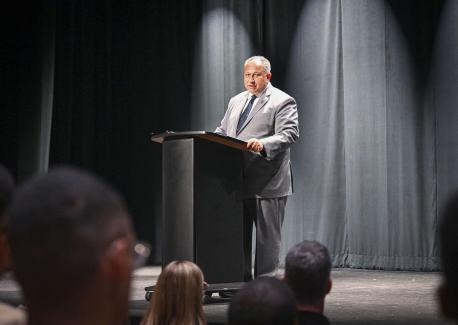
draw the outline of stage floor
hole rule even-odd
[[[379,271],[348,269],[334,269],[332,273],[333,283],[333,288],[326,301],[325,313],[334,325],[353,324],[401,324],[405,325],[416,324],[444,325],[453,323],[443,320],[438,314],[438,307],[436,297],[436,289],[440,281],[440,274],[433,272],[409,272]],[[145,267],[135,271],[133,279],[130,303],[130,314],[138,319],[143,315],[148,303],[145,299],[144,287],[154,285],[160,272],[160,267]],[[21,300],[21,293],[15,281],[7,277],[0,280],[0,300],[18,304]],[[225,324],[228,303],[217,303],[203,306],[210,324]]]

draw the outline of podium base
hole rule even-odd
[[[208,284],[208,286],[203,292],[203,303],[206,304],[227,302],[231,301],[233,296],[237,293],[237,291],[241,289],[245,282],[233,282],[229,283],[222,283]],[[145,288],[145,300],[150,301],[154,293],[155,286],[149,286]],[[218,294],[218,296],[214,296],[214,294]]]

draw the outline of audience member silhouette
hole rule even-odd
[[[14,181],[12,176],[8,170],[2,165],[0,165],[0,275],[2,275],[9,269],[10,263],[9,245],[5,229],[5,223],[12,198],[14,189]],[[26,317],[23,311],[3,303],[0,303],[0,324],[26,324]]]
[[[438,291],[442,313],[448,318],[458,321],[458,239],[458,191],[451,196],[446,204],[442,217],[440,227],[440,244],[442,260],[443,279]]]
[[[201,269],[195,264],[189,261],[173,261],[166,266],[160,275],[156,284],[150,305],[142,322],[143,325],[199,325],[206,324],[202,303],[204,281]]]
[[[295,324],[295,304],[294,295],[289,286],[277,279],[272,277],[260,277],[255,280],[247,283],[243,287],[234,297],[229,307],[228,315],[229,325],[284,325]]]
[[[295,294],[297,306],[298,322],[300,324],[314,325],[329,324],[328,319],[323,314],[325,300],[325,296],[330,292],[332,285],[332,281],[330,277],[331,265],[330,257],[327,248],[318,242],[314,241],[304,241],[290,248],[285,260],[285,272],[284,281],[289,284]]]
[[[95,324],[100,325],[105,324],[110,325],[121,324],[127,319],[128,301],[131,274],[134,262],[134,235],[129,215],[121,197],[108,185],[96,177],[84,171],[72,168],[58,168],[39,178],[29,181],[18,189],[12,204],[11,215],[8,225],[13,263],[13,268],[18,281],[22,287],[30,324],[38,325]]]

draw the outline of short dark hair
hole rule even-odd
[[[275,278],[267,277],[261,277],[246,284],[235,296],[230,304],[228,314],[229,324],[234,325],[283,325],[294,324],[296,315],[296,308],[294,295],[290,288],[283,282]]]
[[[0,164],[0,226],[12,200],[15,183],[13,178],[11,174],[8,169],[4,166]]]
[[[71,296],[90,284],[102,255],[111,242],[117,238],[127,237],[131,226],[127,211],[121,197],[107,184],[90,173],[74,168],[62,167],[50,171],[48,174],[28,182],[18,188],[11,207],[11,215],[7,224],[14,267],[17,279],[23,287],[26,298],[28,294],[41,298],[45,296],[51,300],[62,296],[63,286],[67,286]]]
[[[317,241],[304,241],[290,248],[285,260],[285,276],[286,280],[294,292],[297,300],[301,303],[313,303],[323,298],[326,294],[327,285],[330,277],[330,272],[332,266],[329,253],[326,247]]]
[[[455,192],[448,200],[443,211],[439,230],[440,238],[441,260],[449,301],[458,312],[458,243],[457,239],[458,229],[458,192]]]

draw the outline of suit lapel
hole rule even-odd
[[[250,96],[251,95],[247,92],[246,91],[246,95],[242,97],[240,101],[236,105],[232,113],[234,117],[235,115],[234,122],[236,123],[232,123],[231,127],[230,128],[229,136],[236,137],[236,134],[237,124],[241,114]]]
[[[270,99],[271,91],[271,87],[273,87],[269,84],[264,94],[258,101],[254,108],[253,108],[245,122],[240,131],[240,133],[253,118],[264,106],[269,100]]]

